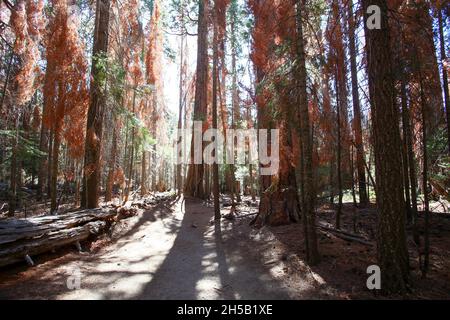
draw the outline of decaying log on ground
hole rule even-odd
[[[142,199],[134,201],[130,201],[130,204],[126,204],[121,206],[122,207],[137,207],[141,209],[148,209],[148,208],[158,204],[164,202],[172,200],[176,198],[175,194],[168,192],[164,192],[166,193],[159,193],[149,196],[144,199]]]
[[[74,228],[52,231],[37,237],[11,243],[0,247],[0,266],[4,266],[19,262],[24,260],[26,256],[31,256],[41,254],[63,246],[88,239],[92,235],[98,235],[104,230],[107,224],[105,221],[94,221]]]
[[[65,229],[69,229],[78,226],[94,221],[107,221],[113,218],[117,213],[113,211],[108,211],[100,209],[94,210],[85,210],[66,214],[51,216],[47,216],[25,219],[13,219],[0,221],[0,247],[6,244],[18,241],[24,239],[31,239],[38,236],[43,236],[47,233]]]
[[[25,219],[10,219],[0,220],[0,267],[23,261],[33,265],[32,260],[33,256],[47,252],[53,251],[57,248],[68,245],[76,245],[79,251],[81,247],[80,242],[86,240],[93,235],[98,235],[106,230],[113,222],[130,217],[137,214],[137,207],[141,204],[143,208],[150,208],[150,206],[173,199],[173,195],[169,193],[156,194],[137,203],[132,202],[129,206],[124,207],[120,206],[110,206],[98,209],[84,210],[58,215],[36,217]]]
[[[317,225],[318,228],[333,234],[335,236],[346,241],[352,242],[356,242],[365,245],[370,246],[374,246],[374,243],[373,243],[359,235],[353,234],[349,232],[343,230],[339,230],[331,227],[326,224],[327,223],[318,222]]]

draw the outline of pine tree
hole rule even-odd
[[[103,70],[98,62],[99,59],[107,54],[108,50],[108,45],[110,5],[110,0],[96,0],[96,6],[93,53],[93,60],[91,73],[90,104],[88,114],[86,134],[85,159],[84,170],[84,188],[82,196],[82,206],[89,208],[97,208],[99,205],[100,179],[101,171],[101,154],[103,126],[103,119],[105,99],[101,79]]]
[[[51,213],[55,213],[58,208],[58,190],[57,185],[59,173],[59,156],[63,138],[67,143],[73,157],[80,157],[83,152],[84,133],[83,126],[85,126],[88,97],[86,73],[87,65],[84,55],[84,46],[79,37],[77,28],[78,24],[76,18],[70,13],[68,3],[64,0],[56,0],[52,3],[55,14],[49,25],[46,53],[47,69],[44,86],[44,108],[43,121],[45,126],[51,130],[51,148],[49,148],[49,156],[51,160],[49,167],[51,171],[50,180]]]
[[[373,141],[375,154],[377,206],[379,211],[378,234],[377,244],[378,260],[381,271],[383,290],[387,292],[403,292],[407,289],[409,281],[409,259],[406,244],[405,221],[405,204],[403,194],[403,186],[401,172],[401,155],[399,151],[401,150],[400,133],[398,119],[398,109],[395,102],[394,73],[392,62],[390,35],[391,35],[388,14],[388,8],[385,0],[363,0],[363,8],[366,22],[368,18],[367,10],[370,5],[377,5],[381,11],[381,29],[369,29],[365,23],[365,27],[367,54],[367,62],[372,119]]]
[[[198,121],[204,123],[202,130],[205,128],[207,113],[207,98],[208,76],[208,24],[209,0],[199,0],[198,31],[197,64],[196,76],[194,114],[194,121]],[[202,199],[207,197],[204,188],[204,165],[203,161],[199,164],[194,164],[194,152],[203,152],[203,146],[198,150],[194,150],[194,138],[193,136],[191,146],[191,163],[189,166],[184,191],[184,195]]]

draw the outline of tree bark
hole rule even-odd
[[[14,52],[15,51],[11,50],[10,57],[8,65],[6,72],[6,77],[4,81],[5,81],[3,85],[1,98],[0,105],[0,111],[2,111],[4,103],[6,96],[6,92],[8,87],[11,74],[12,64],[13,64]]]
[[[364,22],[366,40],[370,98],[372,114],[372,135],[375,154],[377,204],[379,212],[377,246],[378,264],[381,269],[381,280],[384,292],[404,292],[407,288],[409,281],[409,258],[406,244],[405,221],[405,207],[401,169],[401,148],[398,109],[395,102],[394,71],[391,59],[390,36],[390,30],[387,5],[386,0],[362,0],[363,8],[366,22],[368,18],[367,8],[371,5],[377,5],[381,11],[381,29],[369,29]]]
[[[440,52],[442,64],[442,77],[443,81],[444,99],[445,108],[446,112],[447,133],[448,147],[448,151],[450,155],[450,102],[449,85],[447,71],[443,64],[446,59],[445,39],[444,35],[443,24],[442,12],[442,8],[438,8],[438,26],[439,30],[440,48]]]
[[[108,49],[109,24],[110,6],[110,0],[97,0],[96,15],[94,35],[93,60],[91,73],[92,77],[90,97],[90,104],[88,112],[85,153],[85,177],[84,182],[85,196],[82,205],[88,208],[97,208],[99,205],[99,189],[101,169],[101,149],[103,125],[102,127],[105,98],[102,92],[101,84],[97,81],[100,70],[95,62],[96,58],[107,53]]]
[[[341,161],[340,173],[341,177],[341,184],[344,188],[348,186],[350,155],[350,137],[348,109],[348,98],[347,77],[348,79],[346,60],[346,54],[344,42],[345,25],[341,20],[341,16],[345,16],[345,11],[341,11],[339,2],[338,0],[334,0],[332,5],[333,17],[335,21],[333,28],[334,46],[333,55],[335,59],[335,67],[336,65],[335,75],[337,84],[338,98],[338,102],[340,110],[340,115],[339,115],[341,131],[341,139],[340,143]]]
[[[142,152],[141,175],[141,195],[142,197],[146,196],[147,192],[147,188],[146,183],[147,185],[147,178],[146,180],[147,175],[146,170],[147,163],[146,158],[146,152],[144,149]]]
[[[422,75],[420,75],[420,92],[421,106],[422,128],[423,167],[422,178],[424,198],[424,214],[425,218],[424,233],[424,258],[422,268],[422,274],[425,278],[429,270],[430,243],[429,231],[430,217],[429,201],[428,182],[428,167],[427,134],[427,119],[426,114],[427,112],[425,96],[423,86],[423,82]]]
[[[366,181],[364,161],[364,151],[362,133],[361,115],[360,100],[358,86],[357,64],[356,57],[357,47],[355,37],[355,24],[353,10],[353,1],[349,0],[348,5],[348,20],[349,42],[350,59],[352,92],[354,117],[353,122],[356,151],[357,154],[356,159],[356,165],[358,177],[359,204],[364,207],[368,205],[368,196],[366,190]]]
[[[404,82],[402,79],[401,88],[401,101],[402,109],[401,113],[402,119],[402,130],[403,134],[402,145],[402,155],[403,173],[404,189],[405,193],[406,209],[406,216],[409,224],[413,222],[413,217],[411,204],[410,187],[409,172],[408,151],[408,145],[407,147],[408,139],[408,125],[406,125],[407,120],[407,112],[408,104],[405,89]],[[411,164],[414,165],[414,163]]]
[[[39,160],[38,177],[38,185],[37,196],[38,200],[42,200],[45,186],[46,182],[46,164],[48,161],[48,154],[46,156],[42,156]],[[40,139],[39,148],[41,152],[48,153],[48,129],[45,126],[43,122],[41,125]]]
[[[135,128],[133,125],[132,129],[131,138],[131,143],[130,160],[129,165],[128,180],[126,188],[124,203],[125,204],[129,199],[129,195],[131,191],[133,178],[134,161],[135,153]],[[133,117],[135,114],[136,96],[136,92],[137,88],[134,88],[133,93],[133,98],[132,111]]]
[[[343,197],[342,174],[342,120],[341,101],[340,97],[341,97],[340,87],[338,84],[339,80],[338,76],[338,72],[336,71],[335,83],[336,85],[336,108],[337,136],[337,166],[338,200],[338,206],[336,214],[336,229],[340,229],[340,225],[341,217],[343,202]]]
[[[61,134],[58,130],[58,128],[55,128],[55,132],[54,136],[52,154],[52,165],[51,172],[52,170],[50,196],[51,200],[51,214],[56,214],[57,210],[57,195],[58,191],[57,184],[58,171],[59,157],[59,151],[61,143]]]
[[[12,142],[12,152],[11,161],[10,184],[10,190],[9,199],[8,214],[9,218],[14,216],[17,204],[17,156],[19,145],[19,120],[20,116],[17,114],[15,121],[15,136]]]
[[[183,96],[184,76],[184,48],[185,38],[184,33],[181,38],[180,49],[180,63],[179,86],[179,109],[178,128],[181,132],[183,125],[183,110],[184,100]],[[182,164],[176,164],[176,187],[178,195],[181,195],[182,189]],[[184,10],[182,7],[182,21],[184,21]],[[178,143],[183,143],[181,137]]]
[[[402,111],[402,119],[403,123],[406,142],[407,152],[407,158],[409,170],[409,179],[411,190],[411,202],[413,234],[413,237],[416,244],[420,243],[419,233],[417,227],[418,214],[417,197],[417,186],[416,163],[413,148],[413,143],[412,139],[413,133],[411,127],[411,122],[409,109],[407,104]],[[401,91],[402,96],[407,96],[405,79],[402,77],[401,84]]]
[[[196,80],[194,111],[194,121],[201,121],[205,124],[207,113],[207,92],[208,70],[208,14],[209,0],[199,0],[199,7],[198,30],[198,42]],[[192,163],[189,166],[188,173],[185,185],[185,195],[188,196],[202,199],[206,196],[204,188],[204,167],[203,158],[201,164],[193,164],[195,147],[194,146],[195,140],[193,136],[191,144],[191,159]],[[201,152],[203,153],[204,147],[202,144]]]
[[[314,183],[313,179],[314,175],[313,170],[314,170],[312,157],[313,153],[313,146],[310,138],[310,124],[307,94],[306,68],[303,29],[303,5],[302,1],[297,1],[297,33],[298,77],[298,98],[301,127],[302,152],[303,164],[302,168],[303,174],[303,201],[302,205],[303,215],[307,220],[302,222],[305,224],[307,231],[307,245],[306,249],[308,262],[312,265],[316,264],[320,261],[320,257],[317,244],[315,206],[315,198]]]
[[[231,23],[231,47],[232,77],[232,115],[231,120],[232,122],[231,129],[236,129],[237,122],[240,120],[239,99],[237,80],[237,65],[236,34],[236,16],[233,16]],[[241,196],[240,191],[237,186],[236,175],[236,167],[233,163],[230,167],[231,179],[231,192],[232,196],[233,206],[235,205],[234,201],[236,196],[237,203],[241,202]]]
[[[113,133],[112,144],[110,161],[108,174],[107,181],[106,186],[107,184],[105,195],[105,202],[110,202],[112,199],[112,195],[114,183],[114,175],[116,167],[117,147],[117,130],[115,125],[114,123]]]
[[[218,89],[218,59],[219,61],[218,52],[218,0],[214,0],[214,18],[213,22],[214,28],[213,51],[213,66],[212,75],[213,79],[212,98],[212,125],[213,129],[218,130],[218,122],[217,107],[218,103],[217,99]],[[215,221],[221,219],[219,192],[219,174],[218,159],[216,159],[212,165],[213,177],[213,189]],[[214,143],[216,146],[213,157],[217,157],[218,140],[215,140]]]
[[[47,174],[47,193],[50,198],[51,190],[51,186],[52,168],[52,164],[53,160],[52,159],[53,149],[54,131],[55,131],[53,127],[49,130],[48,149],[48,155],[47,170],[46,168]]]

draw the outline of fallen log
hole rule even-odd
[[[251,213],[245,213],[247,214],[236,215],[236,218],[243,218],[257,215],[259,212],[255,212]]]
[[[375,244],[359,235],[353,234],[349,232],[343,230],[339,230],[328,226],[324,223],[318,221],[317,226],[318,228],[331,233],[335,236],[346,241],[359,243],[364,245],[371,246],[375,246],[373,245]]]
[[[81,241],[87,240],[92,235],[97,235],[104,230],[107,224],[105,221],[96,221],[94,222],[90,222],[82,226],[49,232],[44,237],[30,239],[2,246],[0,249],[0,267],[23,261],[26,256],[31,256],[41,254],[66,245]]]
[[[130,208],[114,207],[106,207],[98,209],[76,211],[64,214],[36,217],[25,219],[10,219],[0,220],[0,267],[23,261],[26,261],[29,265],[33,265],[32,256],[51,251],[67,245],[75,245],[78,251],[82,251],[80,242],[88,239],[93,235],[98,235],[103,232],[114,222],[128,217],[137,213],[137,209],[132,206]],[[171,198],[171,194],[167,193],[152,197],[152,202],[165,201]]]
[[[107,221],[113,218],[117,213],[113,211],[103,211],[99,209],[94,210],[86,210],[62,215],[39,217],[27,219],[0,221],[0,246],[20,240],[25,239],[30,239],[39,236],[43,236],[47,233],[71,228],[86,224],[93,221]]]

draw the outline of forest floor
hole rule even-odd
[[[326,231],[319,231],[319,241],[322,261],[318,266],[310,267],[304,263],[303,239],[300,224],[277,227],[254,229],[248,225],[257,211],[257,204],[247,199],[237,209],[234,220],[224,219],[219,223],[213,221],[213,207],[200,201],[176,199],[170,202],[162,202],[148,210],[140,210],[136,216],[119,222],[110,233],[93,242],[84,244],[84,248],[88,253],[77,253],[71,247],[34,258],[37,266],[30,268],[21,265],[0,270],[0,299],[271,299],[377,299],[386,297],[376,296],[366,288],[367,267],[375,263],[376,247],[343,240]],[[412,293],[402,297],[388,297],[396,299],[450,299],[450,219],[448,215],[437,214],[432,217],[431,248],[431,270],[427,279],[421,279],[417,261],[417,250],[409,238],[413,284]],[[343,228],[351,232],[356,231],[373,243],[375,231],[376,211],[373,207],[359,211],[349,204],[344,206]],[[318,218],[322,222],[333,223],[335,212],[327,204],[319,208]],[[80,275],[80,288],[76,290],[69,289],[67,284],[75,275]],[[221,211],[224,217],[230,212],[230,207],[226,207]]]

